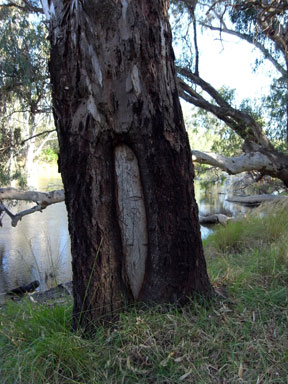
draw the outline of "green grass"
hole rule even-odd
[[[288,218],[283,207],[276,207],[263,217],[255,215],[240,222],[232,222],[207,239],[204,244],[210,278],[215,288],[223,295],[208,305],[200,305],[193,300],[181,310],[175,307],[133,308],[121,315],[119,320],[110,327],[96,326],[93,339],[88,340],[71,331],[71,304],[40,305],[29,302],[11,303],[0,310],[0,383],[38,384],[67,383],[95,384],[118,383],[130,384],[183,383],[210,384],[219,383],[288,383],[288,235]]]

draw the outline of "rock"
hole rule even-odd
[[[72,282],[69,282],[65,283],[61,283],[57,286],[48,290],[43,292],[39,292],[34,295],[35,302],[40,304],[45,303],[51,302],[51,301],[56,303],[59,302],[59,299],[71,298],[72,296],[72,286],[73,288]]]

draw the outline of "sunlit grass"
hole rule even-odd
[[[261,206],[249,215],[241,220],[237,221],[231,221],[227,227],[223,228],[223,227],[210,236],[208,241],[204,241],[217,252],[222,253],[233,253],[247,249],[267,247],[265,246],[276,242],[284,240],[287,235],[288,227],[288,204],[286,200],[284,202],[279,201]]]
[[[194,383],[198,384],[217,383],[288,383],[288,287],[288,266],[287,227],[288,219],[281,212],[274,209],[273,216],[267,214],[248,218],[239,223],[231,223],[204,242],[210,279],[220,295],[210,303],[200,305],[194,299],[182,309],[174,307],[132,308],[121,315],[119,320],[110,326],[95,325],[95,334],[90,340],[82,338],[80,334],[71,332],[72,304],[47,306],[28,302],[11,303],[0,311],[0,382],[25,384],[64,383],[94,384],[119,383],[129,384],[142,383]]]

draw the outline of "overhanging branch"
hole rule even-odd
[[[26,139],[21,142],[21,145],[25,144],[25,142],[26,142],[40,136],[54,132],[56,132],[56,129],[51,129],[53,130],[47,130],[34,135],[29,137],[29,138]]]
[[[270,154],[265,154],[261,152],[257,152],[243,153],[242,155],[231,157],[227,157],[219,154],[208,152],[203,152],[195,150],[192,150],[192,159],[193,161],[201,164],[205,164],[220,168],[222,170],[232,175],[238,174],[242,172],[254,171],[258,171],[262,174],[274,175],[278,172],[277,163],[277,157],[273,158]]]
[[[29,191],[20,191],[14,188],[0,188],[0,210],[5,211],[7,215],[11,218],[11,223],[14,228],[22,218],[27,215],[36,212],[40,212],[48,206],[56,203],[63,202],[65,197],[64,194],[64,190],[57,190],[46,193],[45,192]],[[3,204],[2,200],[18,200],[35,202],[37,204],[31,208],[19,212],[14,214]]]
[[[283,66],[274,58],[266,47],[255,38],[251,36],[248,34],[243,33],[233,30],[230,29],[225,26],[220,27],[216,27],[202,22],[199,23],[204,27],[209,29],[213,31],[217,31],[221,33],[223,32],[230,35],[235,36],[245,41],[259,49],[259,51],[263,54],[266,59],[270,61],[273,65],[282,75],[286,77],[287,76],[287,72]]]
[[[207,100],[189,85],[181,78],[179,78],[179,93],[182,98],[188,102],[207,111],[212,113],[227,124],[232,129],[244,140],[258,144],[265,148],[273,148],[271,144],[259,125],[251,116],[241,111],[234,108],[228,103],[227,103],[216,89],[197,75],[185,68],[177,67],[178,74],[182,76],[194,84],[197,85],[213,99],[214,103]]]

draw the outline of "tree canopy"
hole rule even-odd
[[[35,156],[37,149],[41,149],[42,137],[47,138],[47,134],[54,130],[49,122],[51,113],[50,91],[48,69],[49,45],[46,27],[37,15],[33,15],[18,7],[1,5],[0,10],[0,96],[2,157],[2,180],[15,177],[17,172],[16,160],[24,159],[24,163]],[[35,138],[38,137],[38,143]]]
[[[260,177],[266,174],[281,179],[287,186],[287,159],[285,153],[287,146],[287,83],[287,40],[288,36],[287,15],[287,4],[283,1],[201,1],[180,0],[172,2],[171,10],[174,20],[175,37],[186,47],[177,61],[179,78],[180,96],[189,103],[215,116],[224,122],[226,126],[236,134],[242,143],[242,157],[237,150],[231,160],[222,156],[221,160],[216,153],[205,154],[199,151],[193,152],[196,161],[220,167],[230,173],[236,173],[253,169],[258,172]],[[215,38],[223,40],[226,34],[235,36],[250,44],[262,54],[262,61],[268,60],[273,63],[275,70],[275,78],[271,87],[271,94],[267,97],[262,99],[262,109],[254,110],[253,105],[246,100],[237,106],[229,99],[228,95],[215,88],[201,77],[201,62],[200,58],[201,47],[198,42],[199,31],[207,29],[215,32]],[[271,111],[267,121],[267,109]],[[277,168],[277,162],[283,164]],[[231,164],[238,165],[231,168]],[[260,62],[256,62],[259,68]],[[182,20],[186,21],[184,26]]]

